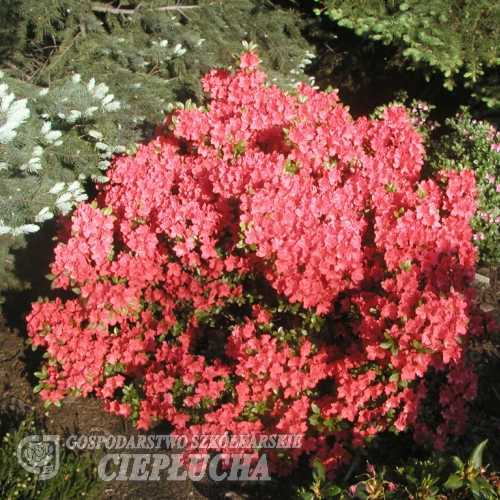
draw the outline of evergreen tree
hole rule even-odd
[[[304,25],[299,15],[258,0],[200,1],[195,4],[175,5],[167,0],[98,2],[77,0],[2,0],[0,9],[0,130],[0,290],[15,283],[14,276],[6,271],[6,262],[13,269],[12,247],[23,245],[23,235],[38,230],[42,222],[60,213],[69,213],[76,204],[86,198],[83,186],[86,181],[107,182],[106,172],[113,155],[133,152],[138,142],[151,140],[156,125],[163,121],[171,103],[190,99],[202,105],[205,98],[199,79],[214,67],[231,67],[233,56],[249,47],[249,41],[256,42],[266,71],[272,80],[284,86],[308,79],[303,71],[313,56],[311,48],[300,34]]]
[[[489,107],[500,108],[500,3],[484,0],[456,2],[445,0],[434,0],[427,2],[416,0],[391,0],[383,2],[376,0],[367,0],[360,2],[349,0],[319,0],[323,8],[316,9],[316,14],[325,13],[340,26],[352,30],[358,35],[397,48],[390,65],[396,61],[400,66],[423,71],[429,79],[435,72],[443,76],[443,85],[450,90],[461,85],[470,88],[476,98],[486,103]]]

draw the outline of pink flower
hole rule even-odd
[[[245,69],[243,68],[247,68],[251,71],[257,68],[259,65],[260,60],[253,50],[247,52],[240,57],[240,68]]]

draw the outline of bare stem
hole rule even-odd
[[[139,6],[134,9],[129,9],[115,8],[96,4],[92,4],[91,9],[95,12],[102,12],[116,14],[128,15],[132,15],[138,10]],[[174,5],[170,6],[166,6],[153,8],[153,10],[160,11],[177,10],[181,10],[194,9],[200,7],[197,5]]]

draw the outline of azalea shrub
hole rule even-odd
[[[435,170],[447,169],[462,170],[466,169],[474,171],[477,186],[479,206],[475,215],[471,221],[474,234],[473,238],[478,251],[479,260],[484,266],[495,267],[500,264],[500,132],[490,123],[473,118],[467,108],[463,108],[457,115],[447,120],[445,124],[447,133],[440,139],[431,158],[431,164]]]
[[[250,51],[241,56],[238,71],[214,70],[201,81],[211,100],[205,109],[188,103],[173,110],[150,144],[140,146],[135,155],[115,158],[109,181],[93,203],[82,203],[61,230],[50,277],[64,298],[36,302],[27,321],[32,344],[47,351],[37,390],[47,402],[59,403],[66,395],[95,395],[103,400],[108,411],[131,418],[139,428],[148,429],[156,419],[170,420],[176,434],[247,435],[302,434],[301,448],[265,451],[272,471],[283,475],[291,471],[304,451],[320,459],[329,475],[350,460],[354,451],[382,432],[412,432],[417,442],[432,438],[437,448],[443,448],[447,436],[464,428],[466,405],[476,394],[476,376],[466,360],[468,338],[480,332],[479,316],[471,302],[476,254],[469,222],[476,209],[474,175],[469,171],[444,170],[433,178],[422,179],[423,143],[402,106],[385,109],[380,119],[352,118],[334,93],[324,93],[301,83],[292,94],[266,83],[255,53]]]

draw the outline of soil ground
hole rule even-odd
[[[24,415],[33,410],[48,432],[61,435],[63,441],[70,435],[112,434],[130,436],[139,434],[127,420],[105,412],[101,401],[95,398],[66,398],[60,408],[53,406],[46,409],[39,396],[32,392],[37,380],[31,374],[39,369],[40,355],[25,344],[26,334],[20,321],[17,328],[0,315],[0,419],[9,422],[14,426]],[[125,482],[111,481],[106,485],[105,498],[112,500],[147,500],[164,499],[175,500],[255,499],[288,499],[296,497],[290,479],[273,479],[264,486],[245,483],[214,482],[207,476],[200,481],[168,481],[160,475],[160,482],[144,481]],[[491,464],[492,470],[500,470],[500,342],[498,337],[490,336],[478,341],[471,354],[480,374],[480,391],[471,408],[471,417],[467,434],[456,442],[457,453],[470,451],[481,440],[490,439],[485,458]],[[498,319],[500,315],[500,270],[478,269],[479,273],[490,279],[490,284],[478,284],[478,303],[483,310],[489,311]],[[168,426],[163,424],[150,431],[154,434],[169,434]],[[305,470],[301,477],[310,477],[310,470]],[[293,476],[293,483],[300,477],[301,473]]]
[[[0,417],[14,428],[21,418],[33,411],[47,433],[60,435],[62,444],[70,435],[112,435],[137,436],[142,433],[132,427],[129,420],[105,412],[102,401],[94,397],[80,398],[66,398],[60,407],[52,406],[45,408],[42,399],[32,391],[36,382],[31,374],[35,370],[33,362],[36,354],[24,342],[26,337],[20,332],[11,330],[6,326],[4,318],[0,318]],[[263,499],[293,498],[294,491],[287,481],[273,480],[264,485],[253,485],[248,482],[215,482],[207,475],[200,481],[168,481],[160,472],[160,481],[134,481],[128,482],[110,481],[106,486],[104,499],[113,500],[162,500],[166,499],[170,500]],[[150,434],[170,434],[168,425],[160,424],[156,428],[150,429]],[[175,450],[167,451],[161,449],[160,453],[180,453]],[[96,463],[100,458],[99,452],[95,451]],[[149,453],[138,449],[136,453]]]

